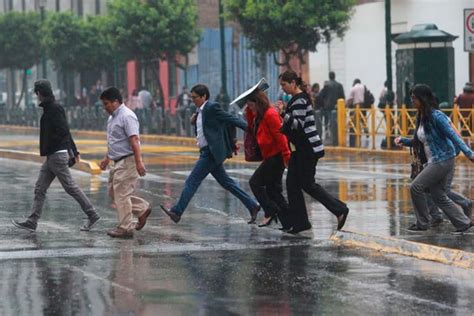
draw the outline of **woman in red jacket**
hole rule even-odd
[[[264,210],[265,214],[264,221],[258,226],[263,227],[271,224],[272,220],[276,221],[277,215],[283,208],[288,208],[288,204],[282,194],[282,178],[284,170],[287,165],[291,154],[289,150],[287,138],[280,131],[282,123],[279,113],[272,107],[266,94],[262,91],[258,89],[251,94],[247,100],[247,108],[245,112],[248,124],[249,131],[254,133],[263,159],[263,161],[255,171],[249,181],[250,186],[253,193]],[[253,219],[255,222],[256,213]],[[280,220],[285,220],[280,217]]]

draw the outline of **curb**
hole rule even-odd
[[[347,231],[339,231],[330,236],[330,240],[336,244],[352,247],[360,247],[391,254],[395,254],[413,257],[424,260],[432,261],[467,269],[474,269],[474,253],[464,251],[455,249],[447,248],[421,243],[399,239],[391,237],[383,237],[360,233]]]
[[[40,156],[38,153],[13,150],[0,149],[0,158],[4,158],[11,159],[27,161],[39,163],[43,163],[45,158]],[[94,161],[82,160],[72,168],[78,170],[94,175],[98,175],[102,172],[98,165]]]
[[[408,160],[409,158],[409,149],[388,150],[357,148],[333,146],[324,146],[325,150],[327,153],[343,155],[344,154],[359,155],[366,155],[384,157],[402,157]],[[196,146],[196,139],[192,137],[161,135],[142,134],[140,136],[141,140],[151,142],[161,142],[167,144],[171,144],[189,146]],[[71,130],[74,136],[83,137],[92,136],[106,139],[106,133],[103,131],[75,130]],[[38,131],[39,128],[35,127],[8,125],[0,125],[0,128],[7,130],[20,131],[28,132],[29,131]],[[468,162],[470,160],[462,154],[459,154],[456,159]],[[243,141],[238,141],[241,146],[243,146]]]

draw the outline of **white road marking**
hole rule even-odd
[[[317,246],[324,244],[322,241],[292,236],[288,236],[293,241],[280,241],[251,244],[241,244],[225,242],[212,244],[213,243],[173,243],[153,244],[141,246],[133,246],[133,254],[150,254],[165,253],[174,254],[194,252],[215,251],[257,250],[310,245]],[[90,257],[101,257],[109,255],[116,255],[121,252],[121,248],[63,248],[61,249],[50,249],[28,250],[0,252],[0,260],[36,259],[51,258]]]

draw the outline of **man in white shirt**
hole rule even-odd
[[[364,101],[364,96],[365,88],[363,84],[362,86],[360,79],[355,79],[353,83],[353,86],[350,91],[349,96],[346,102],[346,106],[350,108],[354,108],[357,104],[362,105],[363,105]]]

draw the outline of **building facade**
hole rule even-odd
[[[349,28],[342,40],[337,38],[329,44],[325,43],[318,46],[318,52],[310,53],[310,81],[322,84],[327,78],[328,70],[336,71],[336,77],[344,86],[346,93],[351,88],[354,78],[359,78],[369,89],[373,91],[376,98],[381,90],[386,79],[385,52],[385,9],[383,0],[365,0],[355,6],[352,18],[349,24]],[[399,34],[410,31],[415,24],[435,23],[439,29],[460,37],[453,42],[455,61],[455,93],[460,93],[466,81],[473,81],[474,68],[473,55],[464,51],[463,35],[464,33],[463,10],[467,8],[474,8],[474,3],[470,0],[391,0],[391,6],[392,38]],[[392,41],[392,59],[393,87],[396,88],[396,66],[395,53],[398,46]]]
[[[177,97],[184,86],[190,87],[197,83],[203,83],[209,86],[212,100],[216,97],[222,88],[218,0],[196,0],[198,11],[198,27],[202,30],[201,39],[192,52],[179,58],[181,62],[179,67],[172,62],[164,61],[146,61],[141,63],[132,60],[123,65],[119,65],[113,73],[105,73],[92,70],[88,73],[74,75],[74,87],[76,95],[82,94],[100,78],[104,86],[114,84],[123,89],[126,95],[130,96],[133,91],[144,86],[153,93],[157,88],[156,71],[158,71],[163,91],[164,107],[172,113],[175,112]],[[270,85],[269,95],[272,99],[276,98],[278,91],[278,79],[279,67],[274,64],[271,56],[260,56],[248,47],[248,42],[235,23],[227,21],[225,25],[225,46],[227,89],[230,99],[234,98],[249,87],[255,84],[261,77],[265,77]],[[107,12],[107,0],[0,0],[0,14],[11,11],[25,12],[30,11],[60,12],[71,11],[80,16],[104,14]],[[27,84],[30,88],[38,77],[47,77],[60,94],[63,90],[61,74],[56,71],[52,62],[48,60],[46,75],[41,74],[39,66],[33,67],[28,78]],[[20,92],[22,85],[22,75],[16,71],[1,71],[0,80],[0,88],[10,83],[14,86],[9,88]]]

